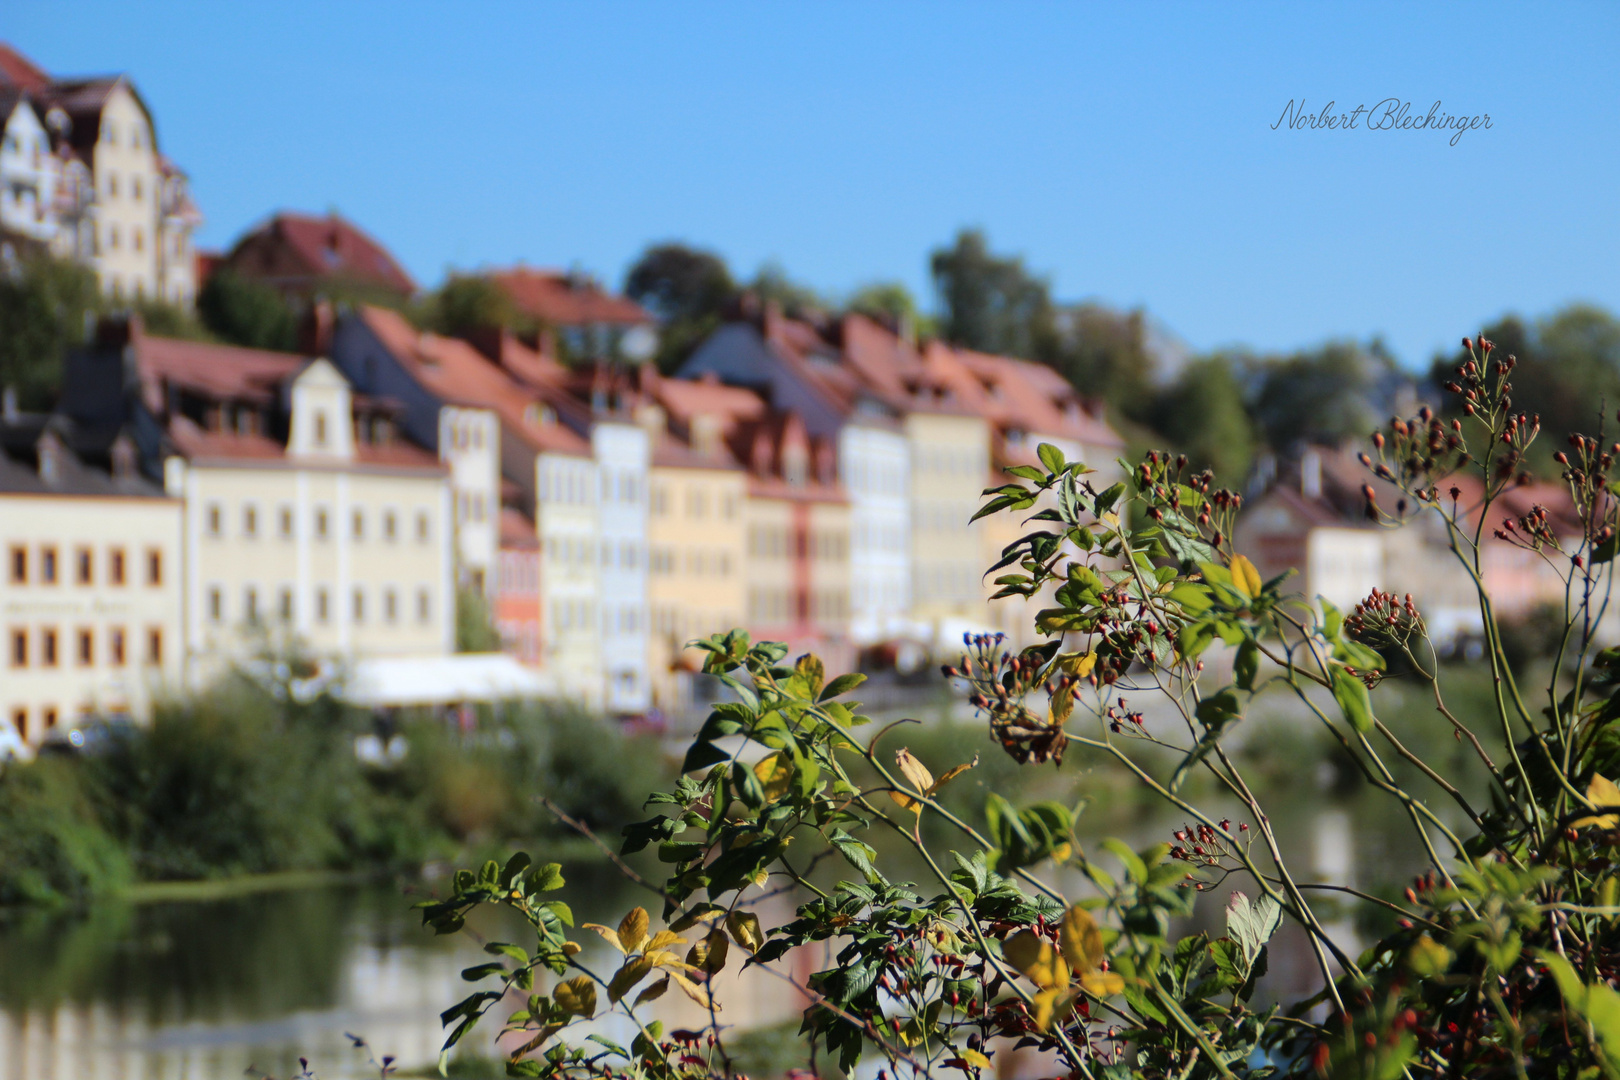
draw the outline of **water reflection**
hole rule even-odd
[[[410,1068],[434,1062],[441,1037],[438,1013],[468,991],[459,971],[487,959],[479,945],[486,940],[526,941],[520,926],[487,917],[470,921],[473,934],[439,938],[424,932],[398,887],[348,886],[265,893],[209,902],[101,906],[81,917],[51,917],[35,912],[0,926],[0,1080],[194,1080],[239,1077],[251,1066],[283,1078],[296,1070],[297,1056],[309,1056],[322,1078],[374,1075],[343,1034],[354,1031]],[[1279,843],[1306,880],[1353,886],[1396,879],[1417,867],[1416,847],[1404,817],[1379,817],[1361,802],[1339,805],[1307,791],[1273,813]],[[716,987],[725,1022],[741,1030],[786,1022],[797,1016],[805,1002],[790,984],[755,970],[740,978],[733,972]],[[605,867],[569,870],[565,896],[580,921],[615,922],[636,903],[657,912],[657,901]],[[1097,836],[1122,835],[1137,848],[1166,838],[1184,823],[1178,817],[1136,809],[1082,817],[1082,843],[1092,850]],[[1270,964],[1277,994],[1291,994],[1320,985],[1316,960],[1303,934],[1284,930],[1275,943]],[[669,1026],[701,1026],[707,1017],[673,991],[657,1004]],[[1203,900],[1190,928],[1222,933],[1223,890]],[[1329,927],[1346,952],[1355,955],[1362,937],[1351,918],[1341,915]],[[832,961],[820,946],[792,959],[799,980]],[[784,894],[759,913],[767,927],[788,921],[794,901]],[[604,945],[585,933],[586,959],[601,972],[617,963]],[[633,1034],[609,1018],[598,1031],[627,1044]],[[470,1039],[473,1049],[491,1055],[493,1026]],[[1074,896],[1084,887],[1067,873],[1058,883]]]

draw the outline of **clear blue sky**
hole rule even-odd
[[[1367,6],[751,3],[134,3],[9,0],[0,5],[0,35],[55,73],[130,72],[156,112],[162,146],[191,174],[209,245],[223,246],[273,208],[340,209],[388,244],[425,285],[449,268],[515,261],[581,267],[617,283],[646,242],[676,238],[715,248],[743,275],[774,259],[793,276],[835,295],[876,279],[902,279],[930,304],[926,253],[968,224],[1051,277],[1059,297],[1144,306],[1197,349],[1241,342],[1267,350],[1380,333],[1409,365],[1508,309],[1534,315],[1579,298],[1620,310],[1620,6]],[[1270,131],[1290,98],[1347,110],[1391,97],[1492,119],[1453,148],[1433,132]]]

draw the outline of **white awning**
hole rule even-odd
[[[499,653],[468,653],[443,656],[357,659],[353,663],[341,694],[345,701],[360,707],[437,705],[470,702],[488,702],[556,696],[552,680],[519,664],[513,657]]]

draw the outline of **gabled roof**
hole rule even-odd
[[[488,277],[503,290],[515,306],[526,315],[547,325],[559,327],[605,324],[626,326],[648,324],[654,321],[650,313],[630,299],[608,292],[595,282],[583,276],[556,270],[535,269],[521,266],[491,272]]]
[[[310,361],[299,355],[138,334],[134,339],[137,371],[144,387],[154,387],[159,381],[189,389],[214,399],[269,403],[274,401],[283,383],[297,374]]]
[[[418,287],[384,246],[351,222],[333,213],[323,218],[283,210],[239,239],[226,261],[240,273],[272,279],[297,278],[311,282],[344,281],[377,286],[405,296],[414,293]],[[268,256],[247,257],[245,251],[269,249],[281,263],[265,274],[253,265],[257,258],[268,262]]]
[[[689,426],[695,418],[707,416],[717,418],[725,430],[740,422],[761,417],[767,412],[767,406],[757,393],[750,389],[725,385],[711,375],[692,380],[663,378],[650,370],[643,380],[643,388],[666,412],[671,421],[682,427]]]
[[[0,86],[6,86],[33,93],[39,93],[49,89],[52,80],[44,71],[8,43],[0,42]]]
[[[1003,356],[985,354],[959,348],[950,350],[955,359],[978,380],[984,390],[988,415],[1002,427],[1020,429],[1037,436],[1046,435],[1074,440],[1088,447],[1120,448],[1125,444],[1123,438],[1104,420],[1089,411],[1074,388],[1058,373],[1044,364]]]
[[[561,389],[518,381],[464,340],[420,332],[395,311],[364,305],[358,314],[375,337],[418,383],[443,403],[494,410],[505,430],[537,451],[590,456],[590,445],[579,435],[556,419],[556,410],[571,407]],[[546,407],[551,409],[551,421],[547,421]]]

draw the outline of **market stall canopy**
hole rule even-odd
[[[416,706],[526,699],[553,696],[554,690],[550,680],[518,663],[513,657],[498,653],[469,653],[438,657],[371,658],[355,660],[341,696],[352,705],[363,707]]]

